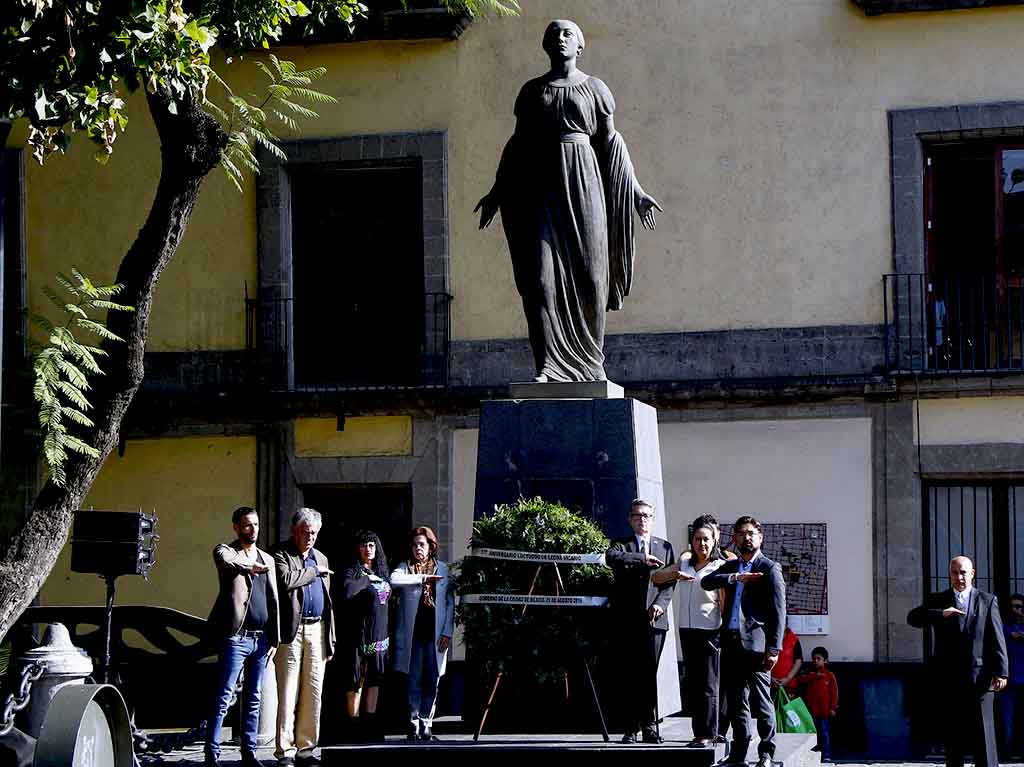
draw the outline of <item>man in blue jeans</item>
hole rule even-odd
[[[219,767],[221,730],[239,674],[244,670],[243,690],[239,700],[241,727],[241,764],[245,767],[263,767],[255,755],[263,676],[279,642],[278,594],[272,556],[256,547],[259,530],[259,518],[254,508],[243,506],[234,511],[231,519],[237,540],[214,547],[213,556],[219,579],[219,592],[208,620],[210,630],[220,643],[217,671],[218,690],[208,719],[204,758],[205,767]]]

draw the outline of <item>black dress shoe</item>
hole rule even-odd
[[[772,767],[772,756],[769,754],[760,754],[758,760],[755,767]]]
[[[747,764],[745,760],[738,757],[734,758],[730,755],[727,755],[716,763],[720,767],[736,767]]]
[[[659,744],[663,742],[663,740],[654,728],[644,728],[642,731],[642,742],[646,744]]]
[[[626,744],[631,744],[637,741],[635,733],[630,732],[623,735],[620,742]]]
[[[703,748],[709,748],[713,747],[714,743],[713,739],[695,739],[686,745],[685,747],[694,749]]]
[[[424,728],[424,729],[420,737],[420,741],[431,742],[439,742],[439,738],[433,734],[431,728]]]
[[[322,764],[321,760],[313,754],[307,755],[297,755],[295,758],[296,767],[320,767]]]
[[[295,763],[295,758],[286,756],[278,759],[276,763],[277,767],[294,767]]]

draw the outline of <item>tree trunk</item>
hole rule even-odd
[[[0,637],[4,636],[42,587],[67,540],[73,513],[80,506],[108,455],[118,443],[121,422],[144,376],[144,356],[154,291],[160,274],[174,255],[187,226],[203,180],[218,163],[228,138],[218,124],[194,100],[177,100],[177,114],[170,114],[165,94],[148,95],[150,111],[161,141],[161,174],[152,207],[139,234],[120,264],[116,281],[125,288],[114,300],[135,307],[134,313],[111,312],[107,320],[108,327],[124,339],[124,343],[103,344],[110,356],[99,360],[105,375],[94,379],[90,398],[95,429],[82,437],[100,451],[98,459],[71,453],[66,465],[67,483],[62,489],[49,480],[41,490],[28,517],[0,555]]]

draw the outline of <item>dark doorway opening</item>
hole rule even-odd
[[[346,484],[342,485],[309,485],[302,488],[305,505],[320,511],[324,523],[316,545],[327,557],[335,573],[332,589],[336,621],[346,621],[343,600],[343,573],[354,556],[353,536],[362,529],[373,530],[380,539],[391,570],[408,554],[408,535],[412,525],[412,487],[407,484]],[[329,743],[341,736],[346,723],[345,701],[353,662],[351,650],[339,641],[335,660],[328,664],[324,685],[322,719],[322,740]],[[397,674],[390,673],[385,676],[378,712],[389,730],[396,731],[404,710],[405,691],[404,682]],[[347,633],[340,624],[337,632],[339,639]],[[392,610],[390,633],[393,637],[394,614]]]
[[[425,318],[422,213],[422,163],[419,157],[396,160],[295,167],[291,172],[294,297],[293,349],[296,386],[313,387],[413,384],[420,374]]]
[[[394,567],[406,553],[408,534],[412,524],[412,490],[409,484],[347,484],[343,485],[315,485],[302,487],[305,505],[319,511],[323,518],[323,526],[316,546],[328,557],[333,570],[340,572],[355,554],[352,539],[355,533],[363,529],[373,530],[380,538],[390,567]]]

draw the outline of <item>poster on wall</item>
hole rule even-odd
[[[787,587],[786,596],[788,625],[794,633],[805,635],[826,635],[830,633],[828,599],[827,523],[762,523],[764,538],[762,550],[766,556],[780,564]],[[722,530],[731,530],[732,522],[720,525]]]

